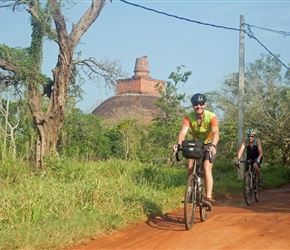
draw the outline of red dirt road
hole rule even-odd
[[[208,218],[205,222],[201,222],[197,213],[194,225],[190,231],[185,229],[183,217],[183,209],[156,218],[130,228],[123,231],[117,232],[105,237],[96,239],[84,245],[72,249],[75,250],[116,249],[137,249],[144,250],[159,249],[166,250],[173,249],[177,250],[196,249],[290,249],[290,186],[281,187],[283,188],[262,191],[259,204],[254,201],[251,206],[247,206],[244,202],[243,197],[223,199],[213,203],[213,211],[209,213]]]

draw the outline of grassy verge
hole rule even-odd
[[[122,228],[130,224],[145,220],[149,217],[164,213],[179,206],[184,174],[180,169],[170,168],[157,168],[153,166],[148,166],[132,162],[112,161],[100,163],[81,164],[76,162],[67,162],[63,161],[44,172],[33,173],[27,165],[19,163],[16,165],[12,163],[1,164],[0,193],[1,198],[0,213],[0,249],[49,249],[71,245],[82,239],[105,234],[113,230]]]
[[[57,249],[70,246],[85,239],[106,234],[114,230],[122,229],[131,224],[140,222],[180,207],[186,181],[186,171],[184,167],[173,167],[146,165],[137,162],[111,161],[87,164],[63,160],[51,162],[51,167],[45,171],[34,173],[27,164],[19,162],[15,163],[11,162],[0,163],[0,249]],[[235,195],[241,193],[242,182],[236,178],[236,170],[233,166],[216,164],[214,171],[215,182],[214,187],[214,198],[229,195]],[[272,187],[282,185],[290,182],[290,170],[282,168],[265,168],[264,175],[266,187]]]

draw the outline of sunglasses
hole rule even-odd
[[[193,103],[193,106],[198,106],[198,105],[202,106],[206,103],[204,102],[196,102],[198,103]]]
[[[256,136],[252,135],[248,135],[248,138],[254,138]]]

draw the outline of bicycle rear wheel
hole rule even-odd
[[[208,212],[208,208],[203,206],[199,206],[200,214],[201,221],[204,222],[207,218]]]
[[[251,174],[252,176],[251,172],[246,172],[244,178],[243,188],[244,198],[247,205],[251,205],[253,200],[253,192],[251,180]]]
[[[196,191],[197,183],[196,183],[194,178],[191,174],[188,178],[187,184],[186,187],[184,203],[184,215],[185,225],[187,230],[190,230],[194,222],[194,218],[196,210],[196,205],[197,207],[196,200]]]
[[[254,194],[256,202],[259,202],[260,198],[260,191],[261,187],[259,185],[257,180],[257,176],[256,175],[253,179],[253,184]]]

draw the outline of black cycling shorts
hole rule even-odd
[[[212,163],[214,162],[216,158],[216,154],[211,154],[211,160],[210,157],[210,153],[207,149],[213,144],[205,144],[204,149],[205,149],[203,159],[203,161],[208,160],[210,160],[211,164]]]
[[[263,156],[260,160],[260,164],[259,162],[258,166],[260,169],[262,167],[261,162],[262,164]],[[250,170],[249,169],[248,165],[246,163],[246,171]],[[252,169],[253,167],[254,162],[251,163]],[[252,159],[250,160],[254,160],[256,159]],[[248,158],[247,160],[249,160]]]

